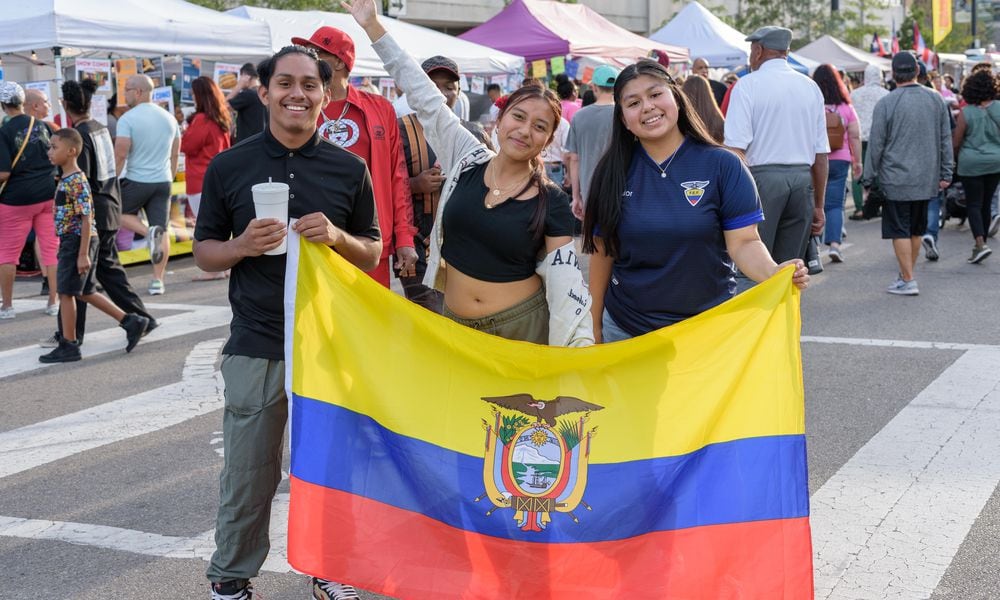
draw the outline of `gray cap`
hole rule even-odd
[[[792,37],[791,30],[783,27],[773,26],[766,26],[758,29],[748,36],[744,41],[753,42],[758,42],[762,47],[773,50],[780,51],[785,51],[789,50]]]
[[[0,82],[0,103],[12,106],[19,106],[23,104],[25,99],[25,93],[22,87],[17,83],[9,81]]]

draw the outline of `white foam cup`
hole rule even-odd
[[[269,182],[253,185],[251,189],[255,208],[256,219],[268,218],[274,218],[287,225],[288,219],[289,185],[279,182],[272,182],[269,177]],[[279,255],[287,253],[287,240],[283,239],[279,246],[266,252],[267,255]]]

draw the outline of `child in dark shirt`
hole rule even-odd
[[[80,360],[81,354],[76,338],[76,298],[82,299],[115,319],[126,332],[127,342],[126,351],[130,352],[138,342],[148,323],[148,319],[141,315],[125,313],[103,294],[96,293],[94,279],[94,265],[98,249],[97,233],[93,220],[93,205],[90,186],[86,177],[76,163],[83,145],[82,136],[73,128],[64,128],[53,134],[48,154],[49,160],[63,172],[55,195],[55,227],[59,240],[57,271],[57,281],[63,336],[53,351],[38,358],[43,363],[69,362]]]

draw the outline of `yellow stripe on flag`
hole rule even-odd
[[[790,268],[719,307],[674,326],[629,341],[580,349],[542,346],[502,339],[456,324],[386,290],[328,248],[304,241],[300,242],[294,324],[292,330],[292,391],[367,415],[394,432],[466,454],[483,456],[485,422],[492,424],[492,406],[480,398],[527,393],[540,401],[568,395],[605,408],[593,414],[588,426],[597,426],[590,463],[612,463],[685,454],[709,444],[754,437],[804,433],[804,413],[799,346],[799,293],[791,284]],[[636,410],[654,417],[636,422]],[[585,414],[574,413],[561,418],[576,421]]]

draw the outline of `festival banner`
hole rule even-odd
[[[128,78],[138,73],[138,68],[137,59],[131,58],[129,59],[118,59],[114,61],[115,67],[116,89],[116,106],[127,106],[125,99],[125,89]]]
[[[112,61],[104,59],[93,59],[77,58],[75,61],[76,81],[82,81],[85,79],[91,79],[97,82],[99,92],[112,93],[112,80],[111,76],[112,68]]]
[[[565,66],[565,58],[561,56],[557,56],[550,59],[551,69],[553,75],[558,75],[564,73],[566,69]]]
[[[590,83],[593,77],[594,67],[590,66],[583,67],[584,68],[581,80],[584,83]]]
[[[214,66],[213,78],[222,90],[226,92],[237,87],[240,74],[241,65],[237,64],[216,62]]]
[[[628,341],[584,348],[550,347],[503,339],[457,324],[382,288],[328,247],[304,241],[289,230],[285,297],[286,383],[291,403],[291,467],[288,560],[298,571],[406,599],[473,598],[812,598],[813,587],[799,330],[799,293],[791,284],[791,268],[716,308],[673,326]],[[413,356],[434,357],[421,362],[419,378],[393,371],[393,365],[411,364]]]
[[[952,26],[952,0],[931,0],[932,24],[932,43],[935,47],[951,32]]]
[[[541,79],[546,77],[547,73],[547,66],[546,62],[543,58],[542,60],[536,60],[531,62],[532,77]]]
[[[565,61],[565,72],[569,78],[574,79],[577,77],[579,68],[579,63],[573,60]]]

